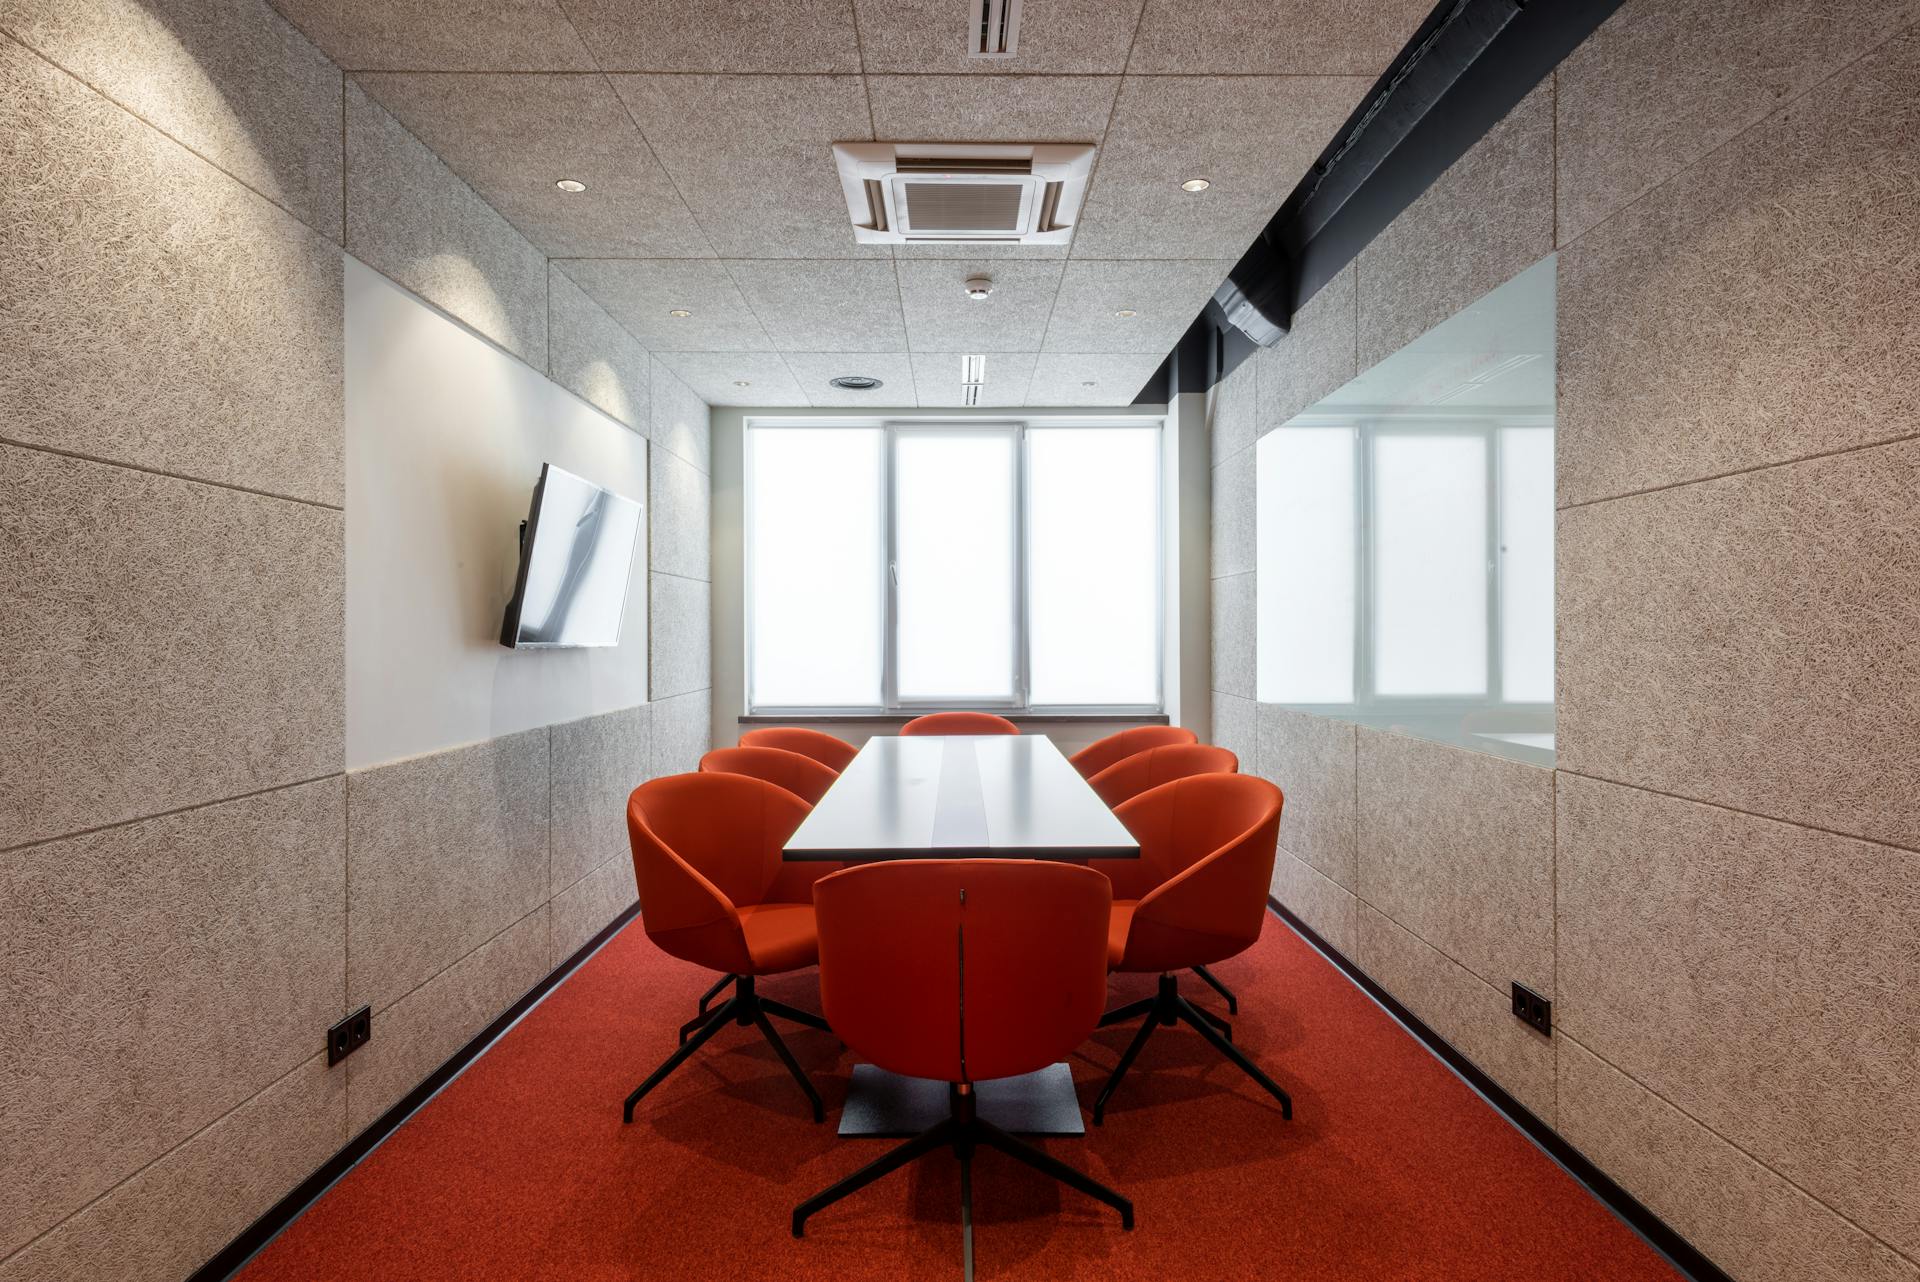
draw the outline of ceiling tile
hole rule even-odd
[[[761,259],[727,261],[725,266],[779,351],[808,352],[905,352],[907,344],[893,262],[883,261]]]
[[[711,257],[713,251],[611,87],[599,74],[435,74],[369,73],[354,79],[539,248],[558,257]],[[563,177],[586,183],[585,193],[565,194],[553,185]]]
[[[787,365],[798,382],[806,403],[815,406],[852,406],[872,408],[914,407],[917,401],[913,366],[905,353],[802,353],[784,355]],[[865,391],[844,390],[830,386],[831,378],[848,374],[857,374],[882,379],[882,387]]]
[[[1139,0],[1029,0],[1023,7],[1015,57],[998,59],[967,57],[970,9],[965,0],[854,0],[864,65],[871,72],[1052,73],[1115,73],[1123,71],[1141,6]]]
[[[857,76],[715,75],[617,75],[610,78],[718,253],[730,258],[888,258],[887,246],[857,244],[831,156],[831,143],[871,139],[871,127],[861,79]]]
[[[1065,262],[955,261],[934,262],[913,261],[895,263],[910,347],[917,350],[977,352],[1038,351],[1058,292]],[[992,294],[985,300],[975,301],[966,295],[963,282],[974,274],[986,275],[995,282]]]
[[[1076,259],[1068,263],[1042,349],[1047,352],[1132,353],[1165,354],[1177,343],[1230,269],[1233,261],[1088,261]],[[1138,313],[1130,318],[1115,315],[1124,308]]]
[[[682,0],[566,0],[566,9],[603,70],[631,72],[855,72],[860,69],[857,39],[846,0],[729,0],[722,4],[689,4]]]
[[[956,408],[964,406],[964,392],[960,381],[963,352],[928,353],[914,352],[912,362],[920,407]],[[981,406],[1016,407],[1024,405],[1036,357],[1031,353],[994,353],[985,355],[985,380],[976,404]]]
[[[928,142],[1010,141],[1015,142],[1098,143],[1104,134],[1120,84],[1118,76],[908,76],[880,75],[866,77],[876,138],[891,141]]]
[[[1165,358],[1165,354],[1042,354],[1037,358],[1024,404],[1031,406],[1125,406],[1131,403]]]
[[[1075,258],[1239,258],[1275,213],[1372,82],[1362,77],[1128,77],[1123,85],[1071,251]],[[1186,193],[1178,185],[1191,176],[1210,179],[1210,190]]]
[[[780,355],[773,353],[694,352],[658,353],[660,363],[686,383],[699,397],[711,405],[792,407],[806,405],[804,394]]]
[[[1379,76],[1410,39],[1432,7],[1430,0],[1372,0],[1358,5],[1349,0],[1219,0],[1203,5],[1187,0],[1148,0],[1128,65],[1130,72]]]
[[[556,0],[497,0],[483,5],[467,0],[273,0],[274,6],[346,70],[592,71],[595,63]]]
[[[569,259],[554,264],[584,290],[648,349],[657,353],[673,351],[731,352],[772,350],[772,342],[720,262],[708,260]],[[678,319],[669,314],[674,309],[687,309],[692,315]]]

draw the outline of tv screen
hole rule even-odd
[[[521,553],[515,589],[502,622],[501,644],[510,647],[602,647],[618,645],[642,509],[640,504],[550,464],[543,464],[521,540]]]

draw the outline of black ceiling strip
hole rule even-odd
[[[1443,64],[1433,67],[1433,75],[1448,80],[1445,89],[1412,119],[1399,108],[1376,117],[1370,130],[1400,131],[1390,147],[1375,160],[1370,151],[1348,157],[1370,168],[1364,179],[1343,194],[1327,180],[1318,194],[1291,211],[1298,225],[1269,226],[1268,237],[1277,237],[1293,268],[1293,308],[1297,308],[1358,255],[1368,243],[1504,117],[1617,8],[1623,0],[1535,0],[1513,14],[1467,64],[1456,69]],[[1449,58],[1470,47],[1496,14],[1477,24],[1470,15],[1447,29],[1461,31],[1459,49],[1443,39],[1424,61]],[[1508,5],[1512,0],[1466,0],[1467,7]],[[1402,105],[1414,106],[1417,95]],[[1338,197],[1337,208],[1325,207]]]
[[[1296,311],[1543,80],[1621,4],[1623,0],[1441,0],[1222,284],[1196,323],[1209,325],[1226,335],[1217,344],[1190,329],[1170,358],[1168,396],[1177,390],[1202,391],[1238,366],[1258,346],[1273,345],[1287,332]],[[1195,344],[1218,355],[1206,379],[1191,378],[1199,356],[1184,350]],[[1149,400],[1162,384],[1158,373],[1140,397]]]

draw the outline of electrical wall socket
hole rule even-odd
[[[327,1061],[330,1068],[371,1040],[371,1007],[363,1005],[328,1029],[326,1041]]]
[[[1512,984],[1512,1013],[1547,1037],[1552,1035],[1552,1002],[1515,980]]]

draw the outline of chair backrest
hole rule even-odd
[[[954,711],[927,714],[912,719],[903,726],[900,733],[904,736],[950,736],[1017,735],[1021,732],[1014,723],[1007,719],[990,713],[974,711]]]
[[[1151,788],[1175,779],[1201,774],[1237,772],[1237,756],[1228,749],[1211,745],[1189,743],[1164,745],[1135,753],[1111,765],[1091,778],[1088,785],[1111,809]]]
[[[1070,756],[1069,760],[1085,778],[1091,779],[1102,771],[1128,757],[1156,747],[1197,743],[1197,737],[1194,732],[1182,726],[1136,726],[1105,736]]]
[[[882,1068],[912,1076],[956,1082],[993,1079],[1034,1071],[1061,1059],[1091,1034],[1104,1008],[1111,895],[1105,878],[1081,866],[1018,860],[931,860],[889,862],[848,868],[815,884],[821,995],[827,1019],[846,1046]]]
[[[747,973],[752,966],[734,910],[765,902],[781,871],[783,846],[808,810],[806,803],[781,787],[742,774],[694,773],[663,777],[638,786],[629,796],[627,819],[645,931],[669,954],[718,970]]]
[[[811,806],[816,804],[838,777],[834,771],[813,758],[779,748],[756,746],[713,749],[700,758],[699,769],[703,772],[739,774],[757,778],[784,788]]]
[[[767,727],[747,731],[740,736],[739,745],[743,747],[770,747],[798,753],[818,761],[836,773],[842,772],[857,754],[858,749],[833,735],[801,727]]]
[[[1130,971],[1166,971],[1207,964],[1235,955],[1257,941],[1264,922],[1284,798],[1280,789],[1258,776],[1238,774],[1198,774],[1161,784],[1121,804],[1114,813],[1142,845],[1138,861],[1097,861],[1104,873],[1110,865],[1135,864],[1138,871],[1115,869],[1115,898],[1132,898],[1123,882],[1129,875],[1140,875],[1154,883],[1144,889],[1131,918],[1125,951],[1118,968]]]

